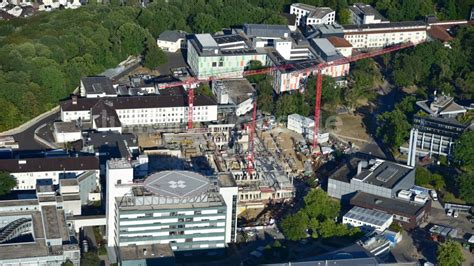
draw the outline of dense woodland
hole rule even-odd
[[[261,23],[278,24],[287,22],[279,14],[288,8],[289,0],[163,0],[155,1],[146,8],[140,8],[137,0],[128,0],[122,3],[116,0],[112,0],[109,5],[90,5],[74,10],[59,10],[41,13],[30,18],[5,21],[0,22],[0,125],[0,131],[12,128],[45,111],[56,105],[58,101],[71,93],[78,84],[81,76],[97,74],[125,59],[130,55],[144,55],[144,66],[152,68],[166,61],[163,53],[155,44],[155,38],[163,31],[169,29],[178,29],[190,32],[215,32],[221,29],[246,23]],[[466,18],[474,0],[383,0],[379,1],[363,1],[373,5],[391,20],[421,19],[426,15],[434,14],[443,19]],[[356,107],[358,95],[362,95],[370,88],[364,83],[368,80],[352,73],[356,86],[348,90],[326,91],[322,98],[328,103],[347,103]],[[440,81],[447,90],[450,77],[459,77],[456,82],[456,89],[462,89],[468,96],[472,94],[472,80],[471,61],[459,76],[457,67],[451,64],[440,66],[443,74]],[[348,22],[348,0],[306,0],[302,2],[318,6],[329,6],[337,10],[341,23]],[[293,111],[295,102],[315,102],[310,100],[315,95],[306,95],[305,99],[294,96],[284,96],[276,104],[279,116]],[[419,83],[425,81],[426,73],[421,76],[416,75],[406,82],[397,75],[399,82]],[[416,56],[416,51],[402,58],[396,59],[397,64],[411,63],[412,56]],[[362,62],[361,71],[366,72],[372,67],[370,62]],[[469,48],[459,60],[471,58]],[[307,114],[310,108],[305,107],[297,112]],[[276,106],[267,106],[269,111]],[[444,56],[450,52],[444,50]],[[429,74],[434,75],[430,67]]]

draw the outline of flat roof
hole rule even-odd
[[[138,142],[137,138],[134,134],[128,133],[121,134],[117,132],[109,131],[105,131],[103,132],[92,132],[87,135],[84,139],[83,144],[84,147],[93,146],[95,150],[103,154],[107,154],[111,158],[127,158],[131,156],[129,149],[131,147],[138,147]]]
[[[360,155],[355,155],[347,163],[343,165],[332,174],[331,174],[329,178],[344,182],[351,183],[352,178],[355,182],[359,181],[364,183],[387,188],[393,188],[396,184],[407,176],[407,174],[415,170],[411,167],[393,162],[379,159],[374,159],[364,158]],[[367,166],[361,168],[361,172],[357,174],[359,161],[367,163]]]
[[[119,247],[120,257],[123,260],[131,260],[148,259],[168,257],[174,257],[174,253],[171,248],[170,244],[152,244],[150,245],[139,245],[121,246]]]
[[[210,185],[210,180],[206,177],[194,172],[188,171],[163,171],[151,175],[145,179],[144,185],[145,189],[156,195],[175,198],[189,198],[198,196],[208,192]]]
[[[355,206],[348,212],[344,215],[344,218],[352,219],[366,223],[373,224],[371,225],[381,226],[385,224],[386,222],[392,218],[392,215],[379,211]]]
[[[365,16],[370,15],[374,16],[375,19],[378,19],[384,22],[388,20],[379,13],[375,8],[368,4],[360,3],[356,3],[351,6],[348,8],[358,16],[361,17]]]
[[[362,169],[361,173],[352,177],[356,180],[362,181],[362,182],[377,186],[389,188],[393,188],[398,182],[407,176],[407,174],[414,170],[413,168],[408,166],[388,161],[377,159],[374,165],[369,164],[368,169]]]
[[[204,48],[217,48],[218,46],[218,44],[214,39],[211,34],[205,33],[207,34],[195,34],[195,37],[198,42],[199,40],[200,45]]]
[[[97,157],[93,156],[82,156],[80,157],[66,157],[44,158],[36,158],[14,159],[4,159],[0,160],[0,170],[12,173],[39,172],[52,171],[65,171],[88,170],[96,170],[100,169],[99,165],[99,161]]]
[[[71,121],[69,122],[54,122],[54,128],[55,132],[60,133],[66,133],[81,132],[81,128],[78,127],[76,122],[75,121]]]
[[[78,184],[78,180],[75,178],[69,178],[65,179],[60,179],[59,182],[61,186],[77,186]]]
[[[247,79],[225,79],[216,81],[217,83],[221,83],[227,90],[228,95],[234,104],[240,104],[250,98],[252,98],[254,93],[255,93],[255,89],[253,87]]]
[[[107,95],[116,95],[117,93],[113,87],[112,82],[108,77],[102,76],[88,76],[90,77],[85,77],[81,79],[81,81],[87,94],[101,94],[105,93]]]
[[[361,207],[374,209],[384,211],[391,214],[404,214],[408,215],[415,216],[425,207],[421,204],[416,204],[412,202],[396,199],[383,197],[359,191],[350,200],[350,204],[354,206],[359,206]]]
[[[47,239],[55,239],[62,238],[60,230],[61,225],[59,223],[59,219],[57,211],[56,206],[42,206],[41,209],[44,225],[45,231],[45,235]]]
[[[289,37],[291,32],[288,26],[289,25],[281,25],[259,24],[244,24],[243,29],[246,35],[252,37],[258,37],[277,38],[281,38],[286,37],[284,36]]]
[[[231,173],[220,173],[218,174],[218,178],[219,186],[222,187],[237,187],[237,186],[236,182]]]

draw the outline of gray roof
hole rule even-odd
[[[89,110],[95,106],[99,101],[107,101],[112,105],[114,109],[128,109],[151,108],[183,107],[188,106],[188,96],[184,95],[161,95],[139,96],[112,97],[96,98],[77,98],[77,104],[74,104],[71,99],[63,101],[60,103],[62,111],[84,111]],[[195,95],[193,104],[196,106],[207,106],[216,105],[216,102],[211,98],[204,95]]]
[[[104,93],[107,95],[115,95],[117,94],[114,88],[113,87],[112,82],[108,77],[102,76],[93,76],[89,77],[85,77],[81,79],[81,83],[82,83],[87,94],[100,94]]]
[[[369,209],[363,208],[356,206],[355,205],[349,212],[344,215],[344,218],[352,219],[366,223],[373,224],[371,225],[381,226],[385,224],[388,220],[392,218],[392,215],[380,211]]]
[[[99,161],[97,157],[89,156],[85,156],[83,157],[69,157],[47,158],[37,158],[15,159],[8,159],[0,160],[0,170],[9,172],[10,173],[41,172],[48,171],[65,171],[88,170],[99,170]]]
[[[324,38],[315,38],[311,40],[315,45],[316,46],[315,48],[317,52],[321,52],[323,54],[319,54],[323,59],[327,61],[331,61],[340,58],[341,56],[338,52],[334,46],[328,39]]]
[[[217,42],[214,39],[211,34],[196,34],[195,37],[196,39],[200,44],[203,48],[217,48],[218,46]]]
[[[287,25],[280,25],[258,24],[244,24],[243,29],[246,35],[250,37],[257,37],[278,38],[282,38],[290,36],[291,31]]]
[[[423,209],[425,205],[420,204],[416,204],[412,202],[391,198],[387,198],[363,192],[357,192],[355,196],[350,199],[350,204],[354,206],[358,206],[372,209],[384,211],[391,214],[395,214],[413,216],[417,216]]]
[[[387,19],[380,14],[377,10],[370,5],[362,3],[356,3],[352,5],[354,6],[349,6],[349,8],[353,13],[362,18],[362,17],[367,15],[371,16],[373,15],[375,19],[378,19],[382,21],[387,21]]]
[[[159,35],[158,40],[166,41],[171,42],[176,42],[180,39],[185,39],[186,37],[186,33],[181,31],[172,31],[166,30]]]
[[[335,171],[329,178],[345,182],[350,183],[352,178],[364,183],[387,188],[392,188],[408,175],[408,174],[415,169],[404,165],[389,161],[377,159],[375,163],[362,168],[360,174],[357,174],[358,163],[362,161],[367,162],[367,158],[362,158],[362,156],[357,155],[349,159],[351,160]]]
[[[174,198],[190,198],[198,196],[208,192],[210,184],[210,180],[206,177],[194,172],[186,171],[162,171],[149,176],[144,183],[145,189],[157,195]]]

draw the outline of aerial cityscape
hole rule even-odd
[[[0,266],[47,265],[201,266],[236,265],[306,266],[315,265],[351,266],[360,265],[447,266],[474,265],[474,0],[96,0],[0,0]]]

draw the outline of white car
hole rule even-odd
[[[434,190],[430,190],[431,197],[432,197],[434,201],[438,201],[438,199],[437,192]]]
[[[458,211],[454,211],[453,216],[455,218],[457,218],[459,216]]]
[[[447,214],[447,216],[452,216],[453,214],[453,210],[452,209],[448,209]]]

